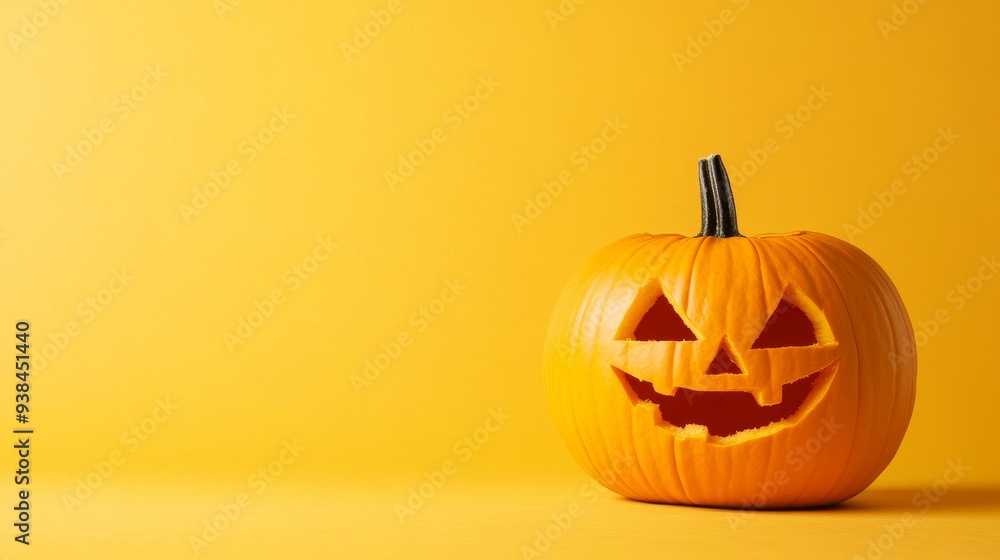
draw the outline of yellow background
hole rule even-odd
[[[518,557],[588,481],[561,444],[547,413],[540,373],[541,347],[550,309],[570,273],[598,248],[632,232],[697,232],[699,221],[696,159],[720,152],[733,174],[767,144],[774,151],[735,189],[744,234],[809,229],[849,238],[845,225],[866,225],[851,240],[881,263],[898,286],[914,323],[948,317],[920,349],[917,404],[909,431],[895,460],[857,506],[804,514],[758,514],[744,531],[730,531],[725,512],[632,504],[604,494],[544,556],[617,555],[624,548],[691,553],[723,543],[767,557],[771,530],[826,553],[862,554],[883,523],[913,509],[909,496],[942,477],[952,459],[972,469],[890,552],[933,555],[956,544],[970,555],[997,548],[996,485],[1000,484],[995,346],[1000,283],[986,280],[972,299],[952,294],[997,253],[995,163],[999,123],[996,101],[1000,6],[990,2],[926,2],[893,30],[879,29],[904,2],[801,3],[748,0],[700,2],[407,2],[362,1],[326,3],[244,1],[221,11],[221,1],[49,3],[16,0],[0,10],[0,209],[0,327],[7,325],[12,360],[15,320],[31,320],[35,357],[73,322],[80,328],[32,377],[33,524],[30,550],[4,537],[11,558],[189,556],[191,538],[293,439],[305,449],[202,556],[223,558],[254,550],[323,556],[432,552],[445,557]],[[404,525],[393,508],[447,460],[458,470]],[[574,180],[520,233],[511,218],[566,169]],[[231,352],[224,338],[276,289],[284,296],[269,317]],[[405,181],[391,189],[384,174],[433,134],[444,138]],[[357,377],[400,332],[411,342],[372,383],[356,391]],[[189,221],[182,210],[233,159],[241,171]],[[71,512],[64,500],[116,450],[125,459]],[[410,319],[455,280],[467,288],[423,331]],[[328,236],[337,247],[296,290],[284,277]],[[54,169],[104,118],[114,126],[72,172]],[[608,119],[627,126],[584,170],[572,154],[602,134]],[[240,144],[269,125],[274,110],[294,115],[251,162]],[[457,446],[499,409],[511,417],[469,456]],[[917,177],[907,162],[933,146],[940,128],[959,136]],[[133,450],[121,436],[144,421],[156,431]],[[164,422],[150,423],[159,398],[178,407]],[[898,179],[906,189],[886,206],[877,195]],[[104,292],[121,269],[134,278],[118,293]],[[119,99],[137,87],[144,98],[125,112]],[[798,110],[801,127],[790,134],[780,121]],[[13,427],[13,375],[3,390]],[[149,69],[160,69],[163,79],[141,91]],[[464,103],[476,108],[458,122],[453,105]],[[23,29],[31,19],[46,22],[29,38]],[[819,88],[833,94],[801,110]],[[91,314],[87,301],[112,299]],[[15,466],[9,450],[0,469]]]

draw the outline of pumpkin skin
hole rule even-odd
[[[701,161],[703,229],[698,236],[640,234],[626,237],[602,249],[581,268],[565,288],[553,312],[546,339],[544,371],[549,407],[560,433],[575,459],[595,480],[625,497],[651,502],[754,509],[822,506],[841,502],[864,490],[889,464],[904,436],[915,400],[916,360],[897,358],[912,355],[914,332],[899,294],[881,267],[861,250],[832,236],[809,232],[743,237],[736,228],[735,204],[721,159],[715,155]]]

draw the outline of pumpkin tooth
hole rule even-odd
[[[783,386],[780,385],[776,387],[769,384],[751,392],[758,405],[762,407],[767,406],[773,406],[781,403],[782,401]]]
[[[653,390],[659,395],[669,397],[675,396],[679,388],[679,387],[673,384],[673,380],[665,376],[656,376],[651,383]]]

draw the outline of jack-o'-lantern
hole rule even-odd
[[[744,237],[738,231],[733,193],[719,155],[701,160],[702,231],[696,236],[642,234],[629,236],[601,250],[585,264],[566,287],[552,315],[546,342],[545,381],[551,413],[572,455],[593,478],[617,493],[642,501],[744,508],[810,507],[841,502],[866,488],[890,462],[904,435],[914,405],[916,372],[913,329],[899,294],[881,267],[861,250],[832,236],[810,232]]]

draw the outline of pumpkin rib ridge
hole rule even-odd
[[[699,238],[691,238],[698,240],[698,244],[695,249],[688,267],[689,273],[684,292],[685,297],[684,308],[687,309],[690,302],[690,287],[693,282],[698,258],[701,254],[703,248],[715,238],[710,236]],[[681,489],[685,497],[689,503],[700,503],[702,502],[693,500],[684,480],[685,476],[678,461],[679,459],[678,446],[679,440],[674,437],[672,446],[674,451],[673,458]]]
[[[906,408],[906,421],[899,428],[897,449],[884,461],[886,466],[890,464],[902,443],[911,420],[915,404],[916,382],[918,358],[916,354],[916,343],[912,326],[906,307],[898,290],[892,282],[890,277],[877,261],[862,252],[864,259],[868,264],[878,275],[878,279],[885,285],[894,307],[895,314],[899,314],[893,319],[899,319],[904,337],[909,340],[910,348],[914,349],[914,354],[910,357],[911,363],[904,364],[905,368],[900,368],[912,372],[904,379],[898,374],[895,378],[895,382],[905,381],[906,393],[903,400],[903,404]],[[892,319],[893,325],[898,326]]]
[[[886,299],[882,296],[890,296],[892,292],[887,284],[882,282],[885,272],[872,267],[869,256],[859,249],[857,254],[851,255],[842,244],[832,243],[835,251],[839,252],[844,260],[856,266],[858,261],[863,262],[865,273],[858,272],[858,276],[871,287],[879,308],[885,316],[892,334],[892,348],[896,351],[896,328],[893,321],[889,319],[890,314]],[[876,480],[895,455],[895,451],[884,461],[879,460],[885,453],[886,441],[891,441],[894,430],[892,420],[895,416],[892,412],[897,403],[896,389],[899,384],[899,376],[897,371],[893,368],[892,383],[893,390],[888,392],[891,398],[886,415],[887,423],[881,434],[881,440],[874,455],[875,459],[868,468],[864,476],[860,478],[861,483],[855,482],[852,497],[860,493]],[[900,443],[896,444],[897,451]],[[878,281],[880,285],[873,283]],[[869,444],[867,448],[873,447]],[[878,472],[873,473],[877,468]]]
[[[580,450],[585,457],[580,458],[571,447],[569,451],[578,463],[587,463],[580,465],[594,477],[599,472],[595,462],[590,452],[585,436],[581,430],[582,425],[578,420],[578,414],[576,400],[572,397],[572,393],[569,393],[570,398],[563,397],[558,400],[563,402],[563,407],[568,408],[564,414],[572,418],[571,427],[577,438],[577,443],[576,448]],[[563,395],[567,394],[561,386],[558,391]]]
[[[881,464],[877,461],[873,461],[861,479],[862,483],[838,480],[838,486],[845,484],[851,489],[847,499],[858,494],[870,485],[888,464]],[[889,421],[880,434],[873,434],[875,438],[881,436],[878,451],[875,455],[876,460],[882,455],[884,446],[886,442],[892,434],[892,412],[896,398],[897,376],[892,374],[892,382],[893,390],[889,392],[892,400],[889,404],[887,415]],[[874,270],[865,264],[867,269],[863,272],[855,272],[856,280],[864,282],[873,290],[873,299],[877,300],[876,304],[883,314],[888,317],[887,308],[882,297],[884,289],[872,283]],[[839,258],[849,265],[848,270],[856,270],[858,260],[862,260],[844,250],[838,243],[833,242],[823,246],[828,250],[839,253]],[[891,320],[887,320],[892,334],[892,343],[894,351],[896,347],[895,330]],[[871,448],[871,437],[866,448]],[[872,470],[879,470],[873,477]],[[878,372],[879,376],[884,372]]]
[[[785,242],[789,237],[768,237],[769,242],[774,242],[776,247],[783,251],[786,258],[790,258],[802,264],[801,254],[794,250],[792,243]],[[788,496],[787,502],[790,504],[799,504],[801,496],[809,490],[809,484],[797,484],[799,489],[794,497]],[[836,286],[837,282],[836,277],[824,262],[824,268],[827,276]],[[838,284],[838,293],[841,297],[841,302],[846,310],[847,304],[843,297]],[[825,310],[820,309],[824,316],[825,321],[829,326],[830,322]],[[812,410],[814,411],[821,405],[818,401]],[[814,288],[819,288],[818,283],[814,281]],[[787,284],[781,287],[787,292]],[[796,289],[802,289],[802,286],[795,286]],[[840,338],[838,335],[837,340],[839,345]],[[851,329],[853,335],[853,323]],[[846,460],[845,465],[849,463]]]
[[[888,276],[880,267],[876,268],[871,265],[875,261],[859,250],[860,255],[849,253],[846,247],[838,244],[833,244],[844,257],[852,261],[861,261],[867,270],[867,274],[861,274],[875,292],[882,296],[891,296],[895,288],[885,282]],[[891,399],[887,414],[889,421],[882,435],[882,442],[876,457],[880,458],[886,453],[885,448],[886,442],[893,440],[894,430],[892,420],[897,415],[893,414],[895,408],[898,404],[897,391],[900,385],[899,373],[894,369],[891,376],[893,389],[890,393]],[[896,448],[884,463],[874,461],[863,479],[866,483],[854,496],[875,481],[897,452],[903,438],[899,439]],[[893,356],[897,356],[897,330],[893,320],[888,318],[896,313],[891,313],[885,297],[878,297],[878,304],[886,317],[892,335],[891,340],[893,351]],[[879,472],[871,474],[875,469]]]
[[[617,275],[623,266],[643,248],[656,241],[656,236],[637,241],[633,244],[623,247],[620,253],[614,256],[607,268],[611,275]],[[603,310],[614,288],[614,282],[606,278],[602,278],[604,282],[600,290],[588,294],[586,312],[590,312],[592,309]],[[602,442],[608,442],[603,424],[604,414],[597,414],[595,419],[594,426]],[[595,462],[595,471],[600,475],[599,480],[609,480],[607,461]],[[598,320],[594,331],[601,332],[601,324],[604,320],[604,312],[597,314]],[[604,446],[605,457],[611,456],[611,450]],[[593,361],[597,353],[596,348],[587,361]],[[588,408],[592,410],[598,410],[592,403]],[[594,396],[591,391],[587,397],[592,400]],[[597,299],[602,300],[598,304]]]
[[[567,391],[564,383],[557,383],[554,390],[558,392],[555,400],[562,403],[562,407],[567,409],[564,414],[572,418],[571,427],[577,436],[577,447],[585,456],[582,461],[570,447],[571,454],[578,463],[587,462],[581,466],[593,476],[598,472],[596,465],[591,455],[584,435],[581,430],[582,425],[578,420],[576,400],[571,389]],[[580,287],[584,284],[583,280],[585,276],[583,272],[589,267],[585,265],[574,275],[574,279]],[[583,300],[588,301],[594,288],[589,284],[586,288],[587,293]],[[587,309],[581,309],[581,316],[586,316]],[[611,246],[607,246],[604,250],[610,250]],[[606,257],[602,251],[599,256]]]
[[[676,484],[684,498],[676,500],[691,504],[695,504],[699,503],[692,499],[687,487],[678,458],[680,454],[680,450],[678,448],[679,440],[674,438],[671,444],[671,449],[674,466],[673,473],[676,479]],[[704,237],[686,238],[691,240],[691,246],[692,250],[689,257],[686,253],[683,257],[690,260],[687,266],[693,276],[694,264],[702,249],[711,237]],[[690,275],[684,287],[683,293],[688,295],[690,284],[692,279]],[[685,310],[686,315],[690,315],[687,311],[689,301],[685,301],[682,306]],[[677,357],[676,353],[672,356],[675,369],[677,367]]]
[[[803,249],[787,241],[789,237],[775,237],[767,238],[772,242],[776,242],[775,247],[784,252],[784,256],[800,263],[808,262],[803,257]],[[785,501],[789,504],[794,504],[794,507],[809,507],[821,503],[811,499],[804,504],[801,497],[808,493],[812,487],[808,484],[797,484],[799,490],[794,496],[788,495]],[[813,259],[822,265],[823,273],[837,288],[841,306],[846,310],[847,306],[835,276],[826,262],[819,259]],[[814,281],[814,288],[820,288],[819,283]],[[814,410],[822,404],[818,402],[812,413],[819,413]],[[841,342],[842,338],[838,336],[838,345],[842,347]],[[860,359],[855,348],[856,360]],[[827,315],[827,311],[821,309],[822,314]],[[843,356],[837,360],[842,362]],[[801,290],[801,285],[795,287]],[[845,466],[849,462],[845,460]],[[853,323],[851,329],[853,334]],[[825,398],[829,398],[828,394]],[[782,287],[787,288],[787,285]]]
[[[575,271],[568,286],[564,289],[556,306],[561,312],[564,305],[569,308],[575,307],[569,300],[577,299],[588,303],[580,312],[580,317],[584,318],[588,315],[589,303],[594,295],[595,288],[593,279],[589,279],[591,267],[611,261],[615,258],[614,250],[618,250],[616,246],[621,243],[627,241],[626,247],[633,242],[632,235],[602,248],[590,259]],[[550,410],[552,406],[552,400],[562,403],[562,407],[567,409],[563,415],[572,418],[571,426],[577,437],[577,447],[582,453],[583,457],[579,458],[571,446],[569,450],[576,461],[595,479],[600,472],[587,444],[589,439],[581,432],[583,425],[579,420],[576,400],[571,388],[567,391],[564,382],[555,383],[558,393],[562,397],[554,398],[550,397]],[[557,333],[557,337],[562,336],[568,326],[562,326],[563,333]],[[582,296],[577,296],[576,291],[584,292]],[[550,329],[554,326],[561,328],[557,325],[550,325]]]
[[[652,483],[643,466],[643,459],[639,452],[639,447],[636,443],[635,427],[632,423],[635,416],[629,415],[630,433],[636,455],[638,466],[649,487],[648,497],[651,501],[664,502],[670,502],[665,500],[663,491],[657,489],[657,485]],[[696,238],[679,237],[666,244],[657,256],[657,262],[670,248],[674,247],[670,262],[679,258],[678,253],[683,250],[685,245],[692,245]],[[682,479],[675,466],[673,476],[675,480],[673,485],[681,490],[688,502],[690,502]],[[655,278],[661,290],[665,295],[667,291],[658,273]],[[676,465],[676,445],[672,450]],[[665,266],[669,263],[661,263],[661,266]],[[696,252],[701,245],[696,245]]]
[[[650,456],[648,452],[640,453],[640,449],[636,442],[636,430],[633,422],[634,409],[628,418],[630,429],[630,435],[636,455],[638,467],[642,472],[644,478],[649,486],[644,498],[629,496],[635,499],[660,503],[685,503],[680,499],[676,498],[672,500],[665,497],[671,494],[676,494],[678,490],[687,496],[679,474],[675,472],[669,473],[669,469],[663,469],[671,475],[670,489],[665,492],[659,485],[654,485],[642,465],[644,457]],[[667,266],[675,260],[683,260],[686,255],[681,253],[693,246],[697,248],[694,243],[696,239],[681,236],[669,240],[657,256],[656,261],[662,266]],[[655,279],[664,295],[669,292],[663,284],[661,274],[656,274]],[[666,262],[658,262],[668,251],[673,248],[670,260]],[[645,280],[639,284],[645,286]],[[676,454],[676,450],[672,450],[671,454]],[[649,446],[642,449],[649,450]]]
[[[682,473],[678,459],[678,444],[681,441],[674,437],[672,441],[672,446],[674,466],[674,470],[677,474],[680,488],[684,497],[685,503],[692,504],[698,504],[698,502],[693,501],[688,492],[684,482],[684,476]]]
[[[851,451],[848,456],[848,460],[845,464],[844,469],[836,479],[836,483],[822,496],[822,501],[827,501],[830,495],[838,491],[843,493],[844,489],[858,486],[856,482],[851,482],[852,477],[848,476],[851,465],[851,461],[854,457],[857,445],[856,440],[852,442]],[[825,260],[829,258],[838,261],[843,261],[843,264],[851,264],[840,255],[835,254],[831,255],[827,252],[833,244],[821,237],[823,244],[813,244],[810,250],[814,255],[821,256],[824,267],[828,266]],[[861,413],[860,408],[860,402],[862,391],[862,380],[861,376],[862,366],[860,359],[860,350],[856,335],[854,336],[856,353],[859,357],[857,380],[858,384],[857,393],[859,402],[855,417],[855,439],[857,435],[857,428],[860,424],[859,418]],[[864,448],[870,447],[871,434],[870,430]],[[852,490],[848,492],[849,496],[840,501],[848,499],[857,493]],[[851,318],[853,336],[853,314],[847,313]],[[850,266],[845,266],[845,270],[854,271]],[[843,292],[838,281],[837,286],[843,296]],[[851,281],[858,281],[855,277]]]
[[[897,391],[899,384],[898,374],[894,369],[891,376],[892,384],[891,399],[888,405],[887,413],[888,421],[882,434],[882,438],[876,458],[880,459],[882,455],[886,453],[885,448],[887,441],[891,441],[894,429],[892,419],[896,416],[892,413],[897,405]],[[858,493],[876,480],[888,463],[883,464],[879,461],[874,461],[863,479],[865,483]],[[893,356],[897,355],[896,332],[893,320],[887,320],[891,334],[891,340]],[[878,304],[886,318],[890,315],[885,300],[879,296]],[[865,274],[866,279],[874,290],[881,291],[874,284],[874,274]],[[897,442],[896,450],[899,444]]]
[[[750,244],[754,251],[757,257],[757,269],[760,274],[760,284],[763,288],[765,284],[763,264],[764,258],[762,254],[753,239],[750,239]],[[765,475],[771,472],[771,465],[774,459],[774,437],[768,437],[767,440],[769,449],[768,460],[765,470]],[[764,294],[764,303],[763,308],[768,309],[768,304],[766,298],[766,294]],[[768,265],[774,264],[769,258],[769,260]],[[782,290],[785,290],[786,286],[782,286]],[[774,269],[769,267],[768,270],[772,270]]]
[[[632,443],[632,447],[636,457],[642,479],[638,484],[630,477],[623,483],[628,485],[630,490],[629,494],[636,495],[655,495],[655,486],[646,474],[642,466],[642,461],[638,460],[639,454],[639,447],[636,442],[635,435],[635,427],[632,416],[627,416],[629,438]],[[631,270],[630,262],[635,256],[641,252],[641,247],[629,255],[617,272],[621,269]],[[676,239],[667,239],[665,245],[660,248],[656,258],[659,259],[673,243],[683,238]],[[658,242],[663,238],[654,235],[644,246]],[[641,482],[645,482],[644,487],[641,492],[635,492],[636,488],[632,488],[633,485],[642,486]],[[639,283],[639,291],[646,284],[645,280]]]
[[[627,267],[630,260],[644,248],[658,241],[658,237],[654,236],[630,246],[623,247],[621,252],[613,258],[608,269],[615,275],[619,274],[622,269]],[[588,295],[588,300],[587,310],[590,310],[592,306],[598,309],[604,309],[614,287],[613,278],[604,278],[605,282],[600,291]],[[600,441],[604,442],[608,441],[604,427],[604,414],[597,414],[595,425],[596,430],[600,437]],[[613,471],[613,459],[612,465],[608,465],[606,461],[601,461],[601,465],[594,466],[603,479],[610,478],[608,473]],[[600,313],[597,326],[594,331],[602,332],[601,326],[605,321],[604,313]],[[605,457],[610,457],[612,451],[605,446]],[[595,403],[590,406],[593,411],[598,408]],[[596,303],[596,298],[601,298],[600,305]],[[592,392],[587,397],[592,400],[593,396]],[[631,419],[629,429],[632,430]],[[591,362],[594,356],[590,358]]]
[[[630,438],[641,478],[641,482],[645,483],[642,494],[652,499],[657,499],[659,495],[657,488],[659,485],[653,483],[653,481],[647,473],[642,461],[639,453],[640,447],[637,442],[636,437],[636,428],[632,414],[627,416],[629,438]],[[670,249],[676,245],[682,245],[688,238],[680,237],[672,239],[667,239],[657,236],[651,241],[658,241],[663,239],[663,243],[652,262],[658,262]],[[664,290],[658,274],[655,279],[660,288],[661,292]],[[640,287],[646,284],[645,279],[639,283]],[[631,270],[630,263],[626,262],[626,268]],[[652,270],[647,270],[647,275],[651,274]],[[634,495],[639,495],[639,492],[633,492]],[[629,258],[634,258],[634,254]]]
[[[838,483],[824,494],[821,500],[814,502],[815,506],[826,503],[829,496],[846,476],[850,468],[858,447],[857,435],[859,424],[861,385],[862,381],[860,372],[861,364],[861,356],[854,325],[856,321],[850,312],[846,313],[851,329],[851,338],[854,342],[854,353],[856,365],[856,392],[859,405],[855,411],[855,417],[853,425],[853,434],[851,446],[846,460],[843,469],[836,479]],[[793,238],[798,247],[812,255],[829,277],[837,290],[841,301],[845,307],[849,311],[848,301],[837,277],[831,269],[824,255],[816,251],[813,240],[809,239],[812,235],[804,235]],[[843,340],[843,336],[838,336],[838,340]]]
[[[656,485],[653,484],[646,472],[641,460],[637,460],[639,471],[646,484],[647,496],[653,497],[657,496]],[[630,426],[629,434],[632,441],[632,446],[636,453],[637,459],[639,455],[638,452],[639,447],[636,441],[636,436],[634,426]],[[630,416],[629,421],[631,424],[632,420]]]

